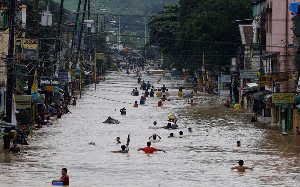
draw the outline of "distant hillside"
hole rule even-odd
[[[91,2],[96,2],[97,9],[98,8],[103,8],[108,9],[111,13],[116,14],[120,14],[139,15],[150,15],[159,11],[162,10],[163,6],[164,6],[171,3],[175,3],[179,0],[91,0]],[[78,0],[65,0],[65,7],[72,10],[75,10],[77,6]],[[60,2],[60,0],[55,0],[56,2]]]

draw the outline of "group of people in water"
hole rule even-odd
[[[137,107],[136,108],[140,105],[144,105],[146,102],[147,98],[154,98],[155,96],[159,98],[158,105],[156,106],[161,107],[163,104],[163,102],[167,101],[168,90],[165,84],[161,88],[155,89],[153,85],[148,80],[147,82],[141,79],[141,77],[138,77],[138,84],[140,84],[140,89],[142,93],[140,99],[140,101],[135,101],[133,107]],[[155,133],[148,138],[148,141],[145,147],[137,149],[139,150],[137,151],[142,151],[147,154],[151,154],[158,151],[167,152],[164,150],[153,147],[152,148],[152,144],[161,141],[162,137]],[[157,121],[153,121],[153,126],[148,128],[159,129],[159,128],[166,129],[178,129],[177,120],[175,114],[171,113],[168,116],[168,121],[166,125],[161,127],[157,126]],[[121,149],[116,151],[112,151],[112,153],[127,153],[129,152],[129,148],[128,148],[130,140],[129,136],[128,136],[126,145],[122,144],[121,141],[120,137],[116,137],[116,142],[117,144],[121,144]],[[131,95],[134,96],[140,96],[140,92],[138,88],[137,87],[132,90]],[[120,111],[121,115],[126,115],[126,108],[121,108]],[[183,131],[179,131],[178,136],[179,134],[179,138],[183,138]],[[168,137],[168,138],[172,138],[177,137],[173,134],[175,133],[170,133]],[[114,119],[110,118],[104,122],[104,123],[113,121]],[[189,132],[191,132],[191,128],[189,128]]]
[[[141,96],[140,102],[136,101],[133,106],[134,107],[145,104],[147,97],[155,97],[155,91],[157,97],[161,99],[158,102],[158,107],[162,106],[164,102],[168,100],[167,98],[168,90],[164,84],[160,89],[155,89],[153,85],[151,85],[149,81],[147,83],[141,80],[141,77],[138,78],[138,83],[142,85],[140,89],[144,91],[144,92]],[[156,152],[162,152],[166,153],[166,150],[157,148],[152,146],[152,144],[160,142],[162,139],[162,137],[156,133],[154,133],[149,137],[145,147],[139,148],[138,147],[137,151],[141,151],[147,154],[152,154]],[[164,129],[173,130],[179,128],[177,124],[178,118],[172,113],[168,113],[168,120],[166,126],[157,126],[157,121],[153,121],[153,126],[148,127],[151,129]],[[116,137],[115,142],[120,145],[120,150],[111,151],[111,153],[116,153],[127,154],[129,153],[130,135],[128,135],[126,144],[122,144],[120,137]],[[62,171],[62,175],[60,179],[52,182],[53,185],[69,185],[69,177],[67,173],[67,169],[63,167]],[[236,166],[230,168],[239,172],[244,172],[248,169],[254,169],[243,165],[245,164],[243,160],[239,160]],[[184,131],[180,130],[177,135],[173,132],[169,133],[168,138],[184,138]],[[118,124],[121,122],[108,116],[108,119],[102,123],[114,124]],[[131,95],[134,96],[140,96],[140,92],[137,87],[132,90]],[[120,115],[126,115],[127,111],[125,107],[120,109]],[[178,97],[183,97],[183,91],[181,87],[178,93]],[[193,131],[191,127],[187,128],[188,133],[192,133]],[[237,140],[237,147],[241,147],[241,142]],[[89,145],[96,145],[95,142],[89,142]],[[193,103],[192,98],[189,102]],[[299,132],[300,135],[300,129]]]
[[[160,98],[158,102],[158,107],[162,106],[164,101],[167,101],[167,95],[168,89],[164,84],[161,88],[155,89],[153,85],[152,86],[148,80],[146,84],[146,82],[141,80],[140,76],[137,81],[141,85],[140,89],[145,92],[141,96],[139,104],[138,104],[136,100],[133,107],[137,107],[140,104],[141,105],[145,104],[146,98],[151,97],[155,97],[155,90],[156,92],[156,96]],[[155,133],[149,137],[146,146],[137,150],[142,151],[146,154],[152,154],[159,151],[166,152],[165,150],[152,147],[152,143],[156,143],[161,141],[162,137],[156,133]],[[153,126],[148,128],[157,129],[161,129],[159,128],[168,129],[178,129],[177,121],[177,117],[171,112],[168,116],[168,121],[166,125],[161,127],[157,126],[157,121],[153,121]],[[244,172],[248,169],[254,169],[243,165],[245,164],[243,160],[239,160],[238,165],[230,168],[239,172]],[[127,145],[121,145],[121,150],[111,152],[115,153],[129,153],[129,140],[127,140]],[[173,137],[184,138],[184,133],[181,129],[178,133],[178,136],[175,136],[174,132],[171,132],[167,138],[175,138]],[[130,95],[136,96],[140,96],[139,88],[135,87]],[[178,93],[178,97],[182,97],[184,96],[182,87],[180,88]],[[126,108],[120,109],[121,115],[126,115]],[[121,144],[120,137],[117,137],[116,140],[117,144]],[[192,128],[188,126],[188,132],[192,134]],[[237,140],[237,147],[241,147],[241,142]],[[193,99],[189,100],[189,104],[193,105],[194,103]]]

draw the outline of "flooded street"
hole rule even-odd
[[[112,73],[107,76],[107,81],[97,85],[97,91],[92,85],[87,89],[76,106],[70,108],[72,113],[64,116],[52,126],[43,128],[35,132],[30,141],[30,146],[23,151],[26,152],[16,156],[2,155],[0,167],[1,174],[0,181],[0,186],[50,186],[51,181],[59,177],[61,168],[66,167],[69,171],[71,186],[91,187],[96,186],[195,186],[299,186],[300,178],[299,146],[293,146],[288,153],[284,152],[288,145],[277,145],[281,142],[288,142],[276,131],[257,128],[252,124],[248,124],[240,117],[233,117],[229,115],[218,115],[216,110],[211,110],[211,115],[194,115],[184,100],[173,100],[168,102],[161,108],[156,107],[158,99],[153,98],[148,99],[145,106],[131,107],[137,98],[129,94],[133,88],[138,86],[134,77],[118,73]],[[136,150],[145,146],[148,139],[154,132],[162,137],[162,141],[152,146],[163,149],[168,153],[160,152],[149,156]],[[174,112],[179,115],[179,130],[151,129],[153,121],[157,120],[159,126],[166,125],[168,112]],[[115,137],[121,136],[121,141],[125,143],[128,134],[131,134],[130,150],[129,154],[115,154],[110,151],[120,150],[120,145],[116,145]],[[253,167],[255,170],[240,174],[229,169],[241,159],[245,160],[245,165]],[[105,124],[101,123],[109,116],[121,121],[118,125]],[[184,132],[184,138],[167,138],[172,131],[177,137],[180,129]],[[127,107],[127,116],[121,116],[119,110],[123,107]],[[144,77],[144,79],[156,83],[159,77]],[[216,101],[210,96],[202,96],[205,104],[205,100]],[[240,139],[242,146],[238,149],[235,144]],[[189,133],[186,127],[193,127],[193,132]],[[173,82],[161,80],[168,86]],[[87,144],[92,141],[96,143],[95,146]]]

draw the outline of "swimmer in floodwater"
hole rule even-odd
[[[241,142],[239,141],[237,141],[237,147],[241,147]]]
[[[179,131],[179,138],[182,138],[183,136],[183,131]]]
[[[69,184],[69,177],[67,173],[67,169],[66,168],[62,168],[61,175],[62,175],[59,180],[53,180],[52,183],[53,184],[57,182],[59,182],[63,183],[64,186],[68,186]]]
[[[149,137],[149,140],[152,142],[158,142],[162,139],[159,135],[155,134],[153,134],[153,135]]]
[[[121,150],[117,151],[110,151],[113,153],[128,153],[129,151],[128,147],[126,145],[122,145],[121,148]]]
[[[144,153],[149,154],[153,154],[153,153],[158,151],[167,152],[165,150],[159,149],[152,147],[151,146],[151,142],[147,142],[147,146],[143,148],[139,148],[138,151],[144,151]]]
[[[150,92],[150,97],[154,97],[154,89],[151,89]]]
[[[120,137],[116,137],[116,144],[121,144]]]
[[[138,108],[138,101],[135,101],[134,105],[133,106],[133,107]]]
[[[124,107],[121,109],[120,110],[121,115],[126,115],[126,108]]]
[[[175,138],[174,133],[170,133],[168,137],[169,138],[174,138],[174,136]]]
[[[238,162],[238,166],[235,166],[230,169],[235,170],[239,172],[244,172],[248,169],[253,170],[253,168],[248,167],[244,166],[244,161],[243,160],[239,160]]]
[[[163,105],[163,104],[162,100],[159,100],[158,103],[158,107],[162,107]]]

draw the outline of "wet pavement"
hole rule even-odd
[[[276,131],[258,128],[252,124],[246,123],[242,116],[235,116],[228,114],[220,114],[224,109],[217,105],[217,98],[210,96],[200,96],[196,101],[207,107],[216,106],[204,114],[195,109],[187,106],[186,101],[175,99],[166,103],[163,108],[156,107],[157,98],[147,100],[146,105],[133,108],[133,102],[139,98],[130,95],[131,90],[138,85],[135,78],[121,73],[112,73],[107,76],[107,81],[99,84],[95,92],[93,85],[87,88],[81,100],[78,101],[77,106],[69,108],[72,113],[65,116],[51,127],[46,127],[35,132],[28,146],[21,155],[1,155],[0,166],[0,186],[50,186],[51,180],[58,178],[62,167],[68,167],[71,186],[89,187],[94,186],[185,186],[299,186],[300,180],[299,154],[300,148],[292,142],[299,141],[293,137],[283,137]],[[162,137],[162,141],[153,145],[158,148],[165,149],[168,153],[157,153],[149,156],[137,151],[139,147],[144,147],[148,139],[154,132]],[[165,125],[169,111],[177,113],[180,117],[178,130],[151,129],[153,121],[157,120],[159,126]],[[109,151],[119,150],[120,146],[115,143],[115,137],[120,136],[124,144],[129,133],[131,135],[130,154],[114,154]],[[255,167],[253,171],[248,171],[242,174],[229,170],[240,159],[244,159],[247,166]],[[117,125],[105,124],[101,123],[109,116],[118,119],[121,123]],[[182,138],[167,138],[172,131],[177,137],[179,129],[186,135]],[[127,116],[121,116],[119,110],[123,107],[127,107]],[[145,79],[156,83],[161,77],[146,77]],[[241,148],[236,147],[236,140],[240,140],[242,144]],[[163,81],[160,83],[175,84],[173,80]],[[193,132],[189,133],[186,127],[193,127]],[[92,141],[96,142],[95,146],[87,144]]]

